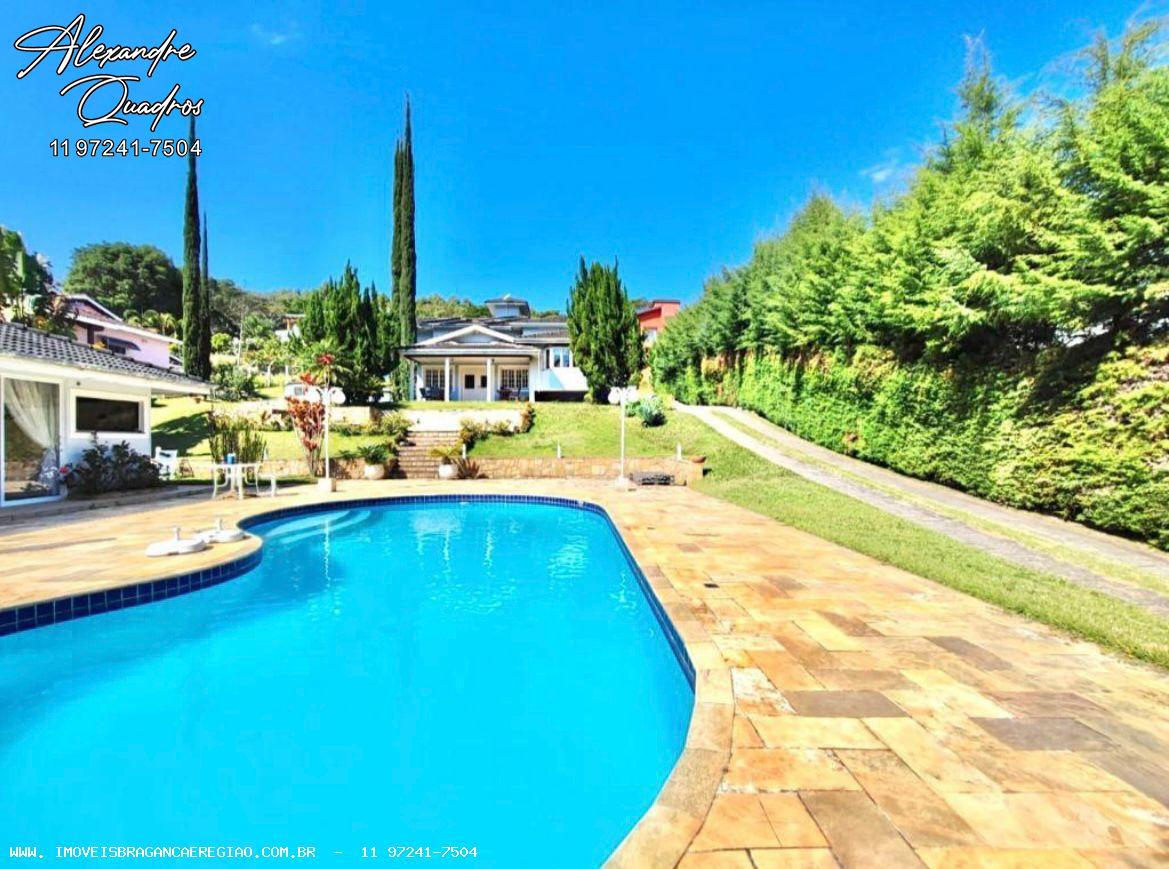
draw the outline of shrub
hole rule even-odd
[[[639,417],[644,427],[655,427],[664,424],[666,420],[665,408],[662,400],[659,396],[651,394],[626,405],[626,417]]]
[[[311,472],[318,476],[322,468],[320,456],[324,429],[324,404],[315,402],[310,402],[289,397],[286,401],[288,414]]]
[[[460,422],[459,441],[461,445],[465,446],[469,449],[478,441],[484,439],[489,433],[489,429],[484,425],[470,418],[463,418]]]
[[[148,456],[136,451],[125,441],[112,445],[99,443],[94,435],[92,446],[84,452],[79,462],[72,467],[66,477],[66,483],[73,490],[89,495],[94,495],[107,492],[133,490],[160,486],[159,469]]]
[[[237,462],[250,463],[262,461],[266,451],[266,441],[260,433],[264,424],[261,420],[242,415],[234,415],[210,412],[208,416],[209,435],[208,440],[210,452],[215,462],[224,462],[228,454],[234,454]]]
[[[254,374],[238,366],[229,363],[215,366],[212,373],[211,381],[215,388],[216,396],[224,401],[237,401],[258,397],[259,393]]]
[[[375,465],[385,465],[389,460],[393,453],[389,445],[384,442],[374,442],[365,444],[356,448],[356,454],[368,464]]]
[[[526,433],[533,427],[536,410],[534,406],[531,402],[527,402],[521,410],[519,424],[517,430],[520,433]]]
[[[409,418],[398,410],[380,414],[372,424],[373,433],[384,435],[396,445],[404,440],[412,424]]]
[[[460,457],[454,461],[456,469],[456,477],[459,479],[480,479],[485,476],[477,462],[469,459]]]

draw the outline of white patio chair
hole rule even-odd
[[[179,472],[180,461],[177,449],[166,450],[156,446],[154,451],[153,462],[158,466],[160,479],[171,479],[177,477]]]

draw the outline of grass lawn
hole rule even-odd
[[[534,404],[536,411],[532,429],[525,434],[509,437],[491,437],[475,445],[472,453],[482,457],[555,456],[558,441],[565,457],[616,456],[619,451],[620,429],[620,412],[616,407],[579,403],[547,403]],[[679,442],[687,455],[703,453],[699,444],[708,442],[709,429],[699,421],[685,414],[669,413],[666,424],[655,428],[645,428],[637,418],[626,419],[626,451],[630,456],[672,455]]]
[[[226,402],[197,402],[188,396],[164,399],[156,399],[152,407],[153,444],[166,449],[178,449],[181,456],[199,459],[210,459],[206,411],[213,409],[229,412],[234,405]],[[276,460],[301,459],[303,455],[295,433],[291,431],[271,431],[262,433],[267,445],[269,458]],[[363,444],[386,440],[375,436],[330,433],[331,455],[336,456],[347,450],[352,450]],[[272,387],[276,395],[280,395],[280,387]]]

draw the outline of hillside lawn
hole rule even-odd
[[[779,468],[722,437],[695,418],[670,409],[665,425],[645,429],[637,419],[626,419],[627,455],[672,455],[680,442],[686,455],[706,455],[706,474],[696,489],[902,569],[1131,656],[1169,668],[1169,623],[1138,607],[1066,582],[1058,577],[1017,566],[818,485]],[[564,403],[538,403],[531,431],[508,437],[493,436],[473,446],[471,457],[555,456],[558,442],[565,456],[616,456],[620,438],[619,413],[614,407]],[[159,401],[154,408],[155,443],[197,457],[207,454],[205,409],[210,405],[187,399]],[[293,432],[267,432],[269,455],[273,458],[301,457]],[[336,436],[333,441],[334,454],[378,438],[367,436]],[[516,407],[505,403],[479,403],[462,407]],[[438,410],[438,401],[412,404]]]

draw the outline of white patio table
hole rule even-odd
[[[220,488],[227,488],[236,492],[238,499],[242,499],[249,474],[257,496],[259,495],[259,475],[260,463],[215,463],[213,470],[213,489],[212,498],[216,497]]]

